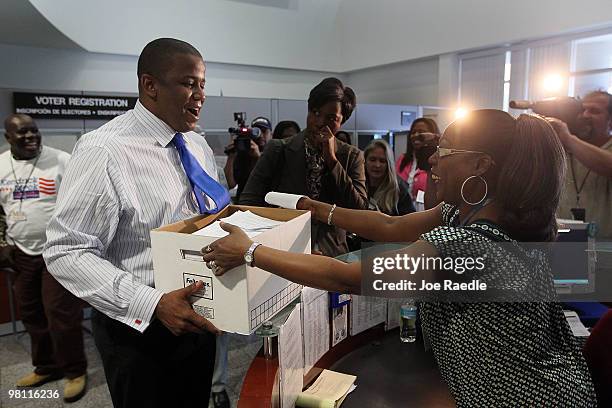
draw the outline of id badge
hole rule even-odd
[[[27,220],[27,218],[26,214],[22,211],[12,211],[9,215],[9,219],[14,222],[25,221]]]
[[[584,208],[571,208],[570,211],[572,213],[574,220],[585,222],[586,218],[586,212]]]

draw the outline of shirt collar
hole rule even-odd
[[[172,140],[177,132],[172,129],[169,125],[150,111],[138,100],[133,110],[135,116],[138,120],[145,128],[148,134],[154,138],[160,145],[166,147]]]

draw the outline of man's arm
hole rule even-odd
[[[2,206],[0,206],[0,267],[13,267],[13,253],[14,247],[6,241],[6,229],[7,231],[6,216],[4,210]]]
[[[333,165],[333,166],[325,176],[325,181],[331,184],[332,190],[335,194],[334,201],[336,204],[345,208],[364,209],[368,209],[368,199],[367,195],[365,171],[363,154],[359,151],[348,151],[347,170],[342,166],[338,160]]]
[[[264,199],[266,194],[271,191],[273,180],[279,175],[275,174],[278,170],[278,160],[282,160],[280,156],[283,152],[282,140],[270,140],[267,144],[263,152],[252,171],[244,188],[240,196],[239,203],[242,205],[248,205],[261,206],[266,205]]]
[[[585,166],[596,173],[605,177],[612,178],[612,152],[603,149],[586,142],[571,134],[566,145],[567,151]]]
[[[563,121],[553,118],[547,118],[548,122],[551,124],[568,153],[572,155],[585,166],[600,175],[607,177],[612,178],[612,153],[597,146],[591,144],[582,140],[576,136],[571,134],[567,126]]]
[[[147,328],[151,321],[157,305],[163,293],[135,280],[132,274],[118,268],[107,259],[105,254],[116,233],[121,213],[120,197],[117,188],[119,184],[119,173],[108,152],[99,147],[86,147],[78,150],[72,157],[60,189],[55,212],[47,227],[47,241],[43,255],[50,273],[65,287],[76,296],[83,299],[100,311],[121,322],[142,332]]]
[[[228,153],[228,157],[224,167],[224,172],[228,187],[229,191],[230,190],[236,186],[236,181],[235,181],[233,168],[235,159],[236,158],[236,154],[237,153],[233,152],[229,154]]]

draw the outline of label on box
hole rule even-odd
[[[183,273],[184,288],[198,281],[202,281],[203,285],[202,289],[192,295],[193,296],[210,300],[213,300],[213,293],[212,278],[207,276],[198,275],[186,273]]]
[[[195,305],[192,305],[195,312],[199,315],[204,317],[208,319],[214,319],[214,309],[209,307],[206,307],[193,304]]]

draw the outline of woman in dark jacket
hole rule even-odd
[[[266,205],[264,198],[268,192],[274,191],[304,195],[316,200],[344,207],[356,209],[367,209],[368,201],[365,183],[364,160],[361,151],[355,147],[337,140],[334,135],[351,115],[356,103],[355,95],[351,88],[344,86],[341,81],[335,78],[326,78],[311,90],[308,101],[307,128],[293,137],[268,142],[240,197],[240,204],[260,206]],[[324,222],[312,221],[312,237],[313,249],[329,256],[336,256],[347,252],[346,231]]]

